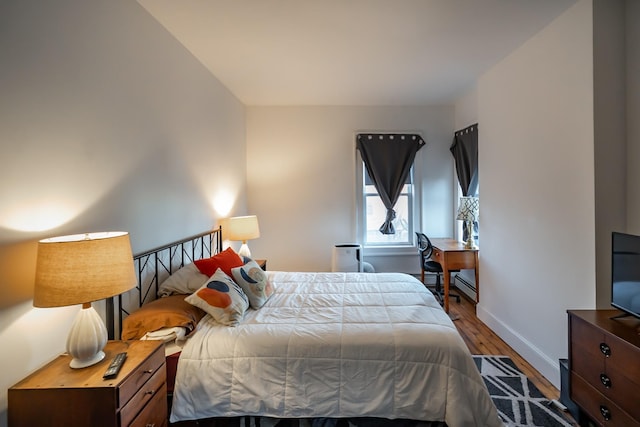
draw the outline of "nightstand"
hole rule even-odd
[[[266,271],[267,269],[267,260],[265,259],[256,259],[255,261],[262,269]]]
[[[98,364],[82,369],[73,369],[68,366],[71,356],[64,354],[8,389],[8,425],[13,427],[28,426],[72,426],[162,427],[168,424],[167,409],[166,375],[164,347],[161,341],[109,341],[104,350],[106,358]],[[127,352],[127,358],[116,378],[105,380],[103,375],[115,355],[121,352]]]

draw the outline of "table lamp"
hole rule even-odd
[[[70,368],[81,368],[90,366],[101,361],[105,356],[103,349],[107,341],[107,332],[104,322],[92,306],[91,302],[114,296],[130,290],[137,284],[129,236],[127,232],[101,232],[54,237],[42,240],[38,243],[38,248],[33,306],[38,307],[56,307],[82,304],[82,308],[73,323],[66,344],[67,351],[72,357]]]
[[[260,237],[259,227],[257,218],[254,214],[249,216],[242,216],[229,218],[228,223],[228,233],[227,235],[229,240],[238,241],[242,241],[242,245],[237,254],[250,258],[251,254],[246,240],[255,239]]]
[[[466,232],[466,236],[465,249],[477,249],[473,236],[473,223],[478,220],[479,210],[479,201],[477,197],[469,196],[462,196],[460,199],[457,215],[457,219],[464,221],[464,225]]]

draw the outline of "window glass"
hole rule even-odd
[[[408,182],[403,187],[402,192],[394,208],[396,213],[396,217],[393,223],[395,230],[395,234],[384,235],[379,230],[386,217],[387,210],[382,202],[374,185],[368,183],[369,179],[363,166],[363,204],[362,208],[364,212],[364,244],[370,246],[413,246],[413,219],[414,215],[413,196],[414,187],[411,181],[411,173]]]

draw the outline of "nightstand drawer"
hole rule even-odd
[[[165,359],[163,347],[160,347],[154,352],[144,361],[125,379],[123,381],[119,388],[119,406],[123,407],[153,375],[160,367],[164,365]]]
[[[167,400],[167,394],[166,383],[163,383],[160,389],[156,392],[148,403],[133,421],[131,424],[122,424],[123,427],[162,427],[166,426],[168,421]]]
[[[161,395],[163,399],[166,399],[166,386],[165,379],[166,377],[164,369],[158,369],[152,376],[139,390],[121,410],[121,419],[120,423],[123,427],[129,425],[134,418],[148,405],[151,400],[159,394]],[[166,412],[164,415],[166,419]],[[164,368],[163,364],[161,367]]]

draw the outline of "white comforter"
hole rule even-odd
[[[171,418],[172,422],[191,419],[250,415],[280,418],[343,417],[379,417],[393,419],[445,421],[449,427],[466,426],[502,426],[487,390],[467,348],[452,322],[429,291],[413,276],[397,273],[307,273],[269,272],[277,291],[260,310],[248,310],[243,321],[237,328],[216,324],[210,316],[205,316],[183,349],[178,365]]]

